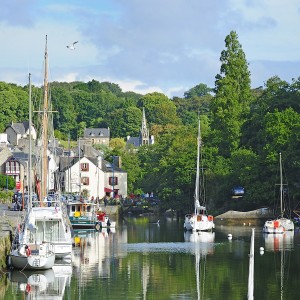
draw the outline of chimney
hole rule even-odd
[[[115,156],[114,161],[115,166],[119,167],[117,168],[122,168],[121,157],[119,156]]]

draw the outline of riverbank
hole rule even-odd
[[[234,211],[228,211],[222,214],[215,217],[215,224],[218,225],[226,223],[226,224],[243,225],[260,225],[266,220],[274,217],[273,213],[268,209],[266,208],[261,208],[256,210],[246,212]]]

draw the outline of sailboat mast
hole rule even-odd
[[[283,218],[283,186],[282,165],[281,153],[279,153],[280,159],[280,204],[281,214],[281,218]]]
[[[32,90],[31,89],[31,75],[29,72],[29,154],[28,161],[29,165],[28,170],[28,184],[29,194],[28,192],[29,197],[28,206],[28,211],[32,206],[32,182],[31,178],[32,170],[32,135],[31,131],[32,121],[32,111],[31,94]]]
[[[43,149],[42,153],[42,171],[41,192],[41,199],[42,201],[47,194],[47,189],[48,167],[48,159],[47,155],[48,137],[48,57],[47,40],[47,36],[46,34],[45,54],[45,58],[44,56],[45,61],[44,72],[44,99],[43,108],[42,129],[42,145]]]
[[[201,138],[200,120],[200,118],[198,118],[198,129],[197,146],[197,161],[196,174],[195,191],[195,214],[197,214],[197,205],[199,202],[199,192],[200,186],[199,188],[200,180],[199,182],[200,174],[200,156]]]

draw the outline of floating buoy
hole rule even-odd
[[[260,247],[260,251],[264,251],[264,247]]]
[[[247,223],[243,223],[244,227],[246,224]]]
[[[232,239],[232,234],[228,234],[228,239]]]

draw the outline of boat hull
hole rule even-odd
[[[272,220],[267,220],[264,225],[263,230],[264,233],[268,233],[273,234],[283,233],[286,231],[293,231],[294,229],[294,224],[291,219],[281,218],[280,219]]]
[[[11,263],[12,266],[17,269],[36,270],[43,270],[50,269],[53,267],[55,260],[55,255],[52,251],[49,255],[46,256],[42,255],[32,255],[28,257],[20,254],[17,250],[16,252],[10,255]]]
[[[200,215],[187,215],[185,216],[184,229],[190,231],[212,231],[215,227],[212,216]]]
[[[279,220],[267,220],[264,225],[263,230],[264,233],[273,234],[280,234],[284,233],[285,229],[284,228],[280,223]]]
[[[81,229],[95,229],[98,222],[97,220],[92,219],[92,220],[87,218],[83,218],[69,217],[71,223],[73,228],[76,229],[76,228]]]

